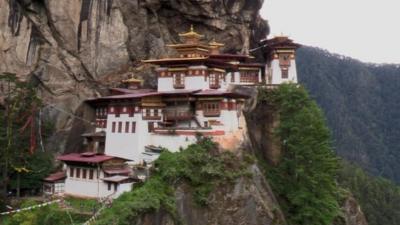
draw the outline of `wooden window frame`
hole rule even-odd
[[[154,122],[148,122],[148,133],[150,133],[154,131],[155,127],[154,126]]]
[[[122,121],[119,121],[118,124],[118,133],[122,133]]]
[[[281,70],[281,78],[284,79],[288,79],[289,77],[289,69],[284,67],[282,67]]]
[[[112,133],[115,133],[116,129],[116,122],[112,122]]]
[[[176,89],[181,89],[185,88],[185,73],[174,73],[173,76],[173,87]]]
[[[82,179],[86,179],[87,177],[87,169],[82,169]]]
[[[259,81],[259,75],[257,71],[241,71],[240,74],[240,83],[258,83]]]
[[[70,177],[74,177],[74,168],[72,167],[70,167],[70,171],[69,175]]]
[[[129,128],[130,122],[126,121],[125,124],[125,133],[129,133]]]
[[[93,169],[89,169],[89,179],[92,180],[94,179],[94,170]]]
[[[80,178],[80,174],[81,170],[80,168],[76,168],[76,178]]]
[[[136,122],[132,122],[131,133],[135,133],[136,131]]]
[[[202,106],[203,111],[203,115],[206,117],[216,117],[220,116],[221,112],[220,102],[204,102]]]
[[[219,83],[220,78],[220,74],[216,73],[210,73],[209,76],[209,87],[212,89],[216,89],[220,88],[220,81]]]

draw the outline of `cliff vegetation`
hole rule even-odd
[[[288,224],[299,225],[327,225],[332,224],[333,220],[339,215],[340,209],[338,201],[339,197],[339,188],[335,181],[339,164],[337,158],[333,152],[330,137],[330,131],[326,125],[322,112],[313,100],[311,100],[304,88],[295,84],[285,84],[275,89],[259,90],[259,104],[267,104],[273,106],[279,115],[280,122],[274,134],[280,139],[282,151],[282,154],[278,164],[274,166],[267,166],[266,173],[285,213]]]

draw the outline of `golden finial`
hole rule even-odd
[[[200,38],[204,37],[204,35],[200,35],[200,34],[194,31],[194,27],[193,24],[191,24],[190,31],[185,33],[180,33],[179,36],[182,37],[191,37]]]
[[[211,42],[210,41],[209,46],[216,47],[222,47],[225,45],[222,43],[216,42],[215,38],[213,38]]]

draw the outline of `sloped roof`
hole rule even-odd
[[[53,182],[65,179],[66,177],[66,173],[63,171],[58,171],[60,172],[56,172],[49,175],[48,177],[44,178],[44,181]]]
[[[64,155],[57,157],[58,160],[66,162],[74,162],[93,163],[99,163],[107,161],[113,159],[121,159],[123,158],[108,155],[92,153],[91,152],[88,152],[84,153],[72,153]],[[129,161],[126,159],[122,159],[127,161]]]

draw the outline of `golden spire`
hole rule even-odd
[[[194,31],[193,23],[190,28],[190,31],[185,33],[180,33],[179,35],[180,37],[191,38],[201,38],[205,36],[203,35],[202,35]]]

